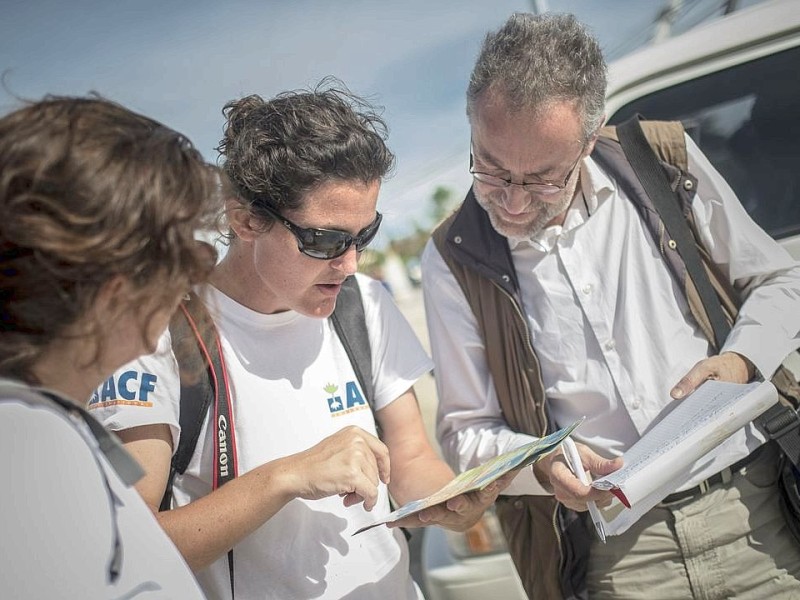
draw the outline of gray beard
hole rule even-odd
[[[570,204],[574,193],[574,187],[571,194],[564,193],[564,197],[556,204],[546,204],[543,209],[539,212],[533,222],[526,226],[524,231],[521,231],[519,226],[510,225],[501,221],[491,209],[487,210],[490,222],[496,231],[513,243],[518,243],[522,241],[527,241],[544,229],[549,222],[559,215],[566,211]],[[486,209],[485,205],[481,205]]]
[[[519,226],[509,225],[500,221],[492,209],[493,203],[488,199],[481,198],[476,194],[476,199],[486,212],[494,229],[501,235],[514,244],[524,241],[528,241],[545,228],[550,221],[567,210],[575,197],[579,176],[575,176],[567,185],[562,193],[562,197],[558,202],[553,204],[545,203],[543,208],[536,217],[533,222],[526,226],[525,231],[519,231]]]

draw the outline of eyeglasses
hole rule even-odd
[[[296,238],[300,252],[312,258],[324,260],[329,260],[342,256],[354,243],[357,252],[363,251],[365,247],[373,241],[379,229],[382,219],[382,214],[376,211],[376,217],[374,221],[355,235],[343,231],[317,228],[304,228],[297,225],[283,216],[269,205],[263,203],[259,206],[271,216],[284,225]]]
[[[566,187],[569,180],[573,174],[583,156],[585,145],[583,146],[579,155],[561,184],[546,182],[516,183],[509,179],[504,178],[474,170],[473,157],[472,148],[470,151],[470,166],[469,171],[476,181],[491,187],[506,188],[512,185],[520,186],[528,192],[544,195],[552,195],[563,191]]]

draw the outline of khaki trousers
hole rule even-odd
[[[658,506],[648,513],[625,534],[608,538],[607,545],[596,541],[592,543],[587,583],[591,600],[615,599],[680,600],[715,600],[719,599],[758,600],[800,599],[800,546],[790,534],[780,509],[777,482],[776,450],[768,446],[755,461],[733,476],[729,483],[715,486],[701,496],[668,506]]]

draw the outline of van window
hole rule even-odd
[[[681,120],[691,136],[733,188],[744,206],[758,224],[777,239],[800,233],[800,80],[797,76],[797,66],[800,62],[800,47],[788,50],[742,64],[659,91],[631,102],[615,113],[608,122],[615,125],[638,112],[648,119]]]

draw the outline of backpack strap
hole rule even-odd
[[[685,129],[681,121],[664,121],[642,120],[639,114],[633,118],[639,118],[639,124],[652,150],[661,161],[675,167],[682,172],[688,172],[688,154],[685,141]],[[620,141],[617,131],[617,126],[607,125],[600,129],[599,133],[601,137],[606,137],[618,142]]]
[[[173,351],[178,363],[180,378],[180,406],[179,421],[181,432],[177,449],[172,458],[170,473],[159,511],[169,510],[171,506],[173,481],[176,473],[183,474],[192,458],[203,426],[212,404],[216,399],[219,391],[214,381],[222,381],[221,359],[214,339],[215,335],[214,325],[204,303],[194,292],[190,292],[173,315],[169,325]],[[205,348],[209,354],[207,358],[201,348]]]
[[[347,354],[353,369],[365,395],[367,403],[374,415],[374,387],[372,377],[372,367],[371,346],[366,324],[366,319],[361,291],[355,276],[351,275],[343,283],[334,310],[330,318],[336,332]],[[382,438],[381,426],[375,417],[375,426],[378,437]],[[400,527],[407,541],[411,539],[411,534],[407,528]]]
[[[330,318],[336,332],[346,352],[371,409],[373,405],[374,388],[372,376],[372,362],[370,341],[366,325],[366,320],[361,291],[355,276],[350,276],[345,280],[339,293],[334,311]]]
[[[639,114],[617,127],[617,134],[624,153],[664,223],[665,227],[677,244],[677,250],[684,262],[712,326],[717,350],[722,347],[730,331],[730,326],[725,316],[719,299],[703,266],[698,249],[687,221],[679,207],[679,201],[672,190],[669,182],[642,130]],[[789,460],[796,466],[800,466],[800,417],[795,407],[779,401],[753,421],[768,439],[775,440]],[[781,376],[785,378],[785,372],[781,371]]]
[[[617,134],[623,150],[631,166],[659,214],[668,232],[677,245],[676,249],[684,261],[688,275],[692,280],[698,292],[702,304],[709,318],[713,332],[716,349],[721,348],[730,330],[717,296],[703,266],[699,252],[685,217],[680,208],[680,204],[672,189],[664,171],[646,138],[641,126],[638,114],[617,127]]]

